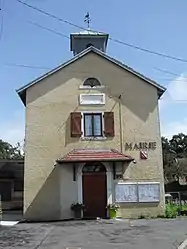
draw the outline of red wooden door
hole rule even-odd
[[[82,181],[83,183],[83,203],[85,204],[86,208],[84,212],[84,217],[90,218],[97,217],[105,218],[106,216],[106,203],[107,199],[106,182],[106,173],[104,172],[95,173],[97,172],[91,172],[93,173],[83,173]]]

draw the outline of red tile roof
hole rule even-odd
[[[64,157],[57,159],[58,164],[59,163],[61,163],[66,162],[64,163],[71,162],[79,162],[98,161],[132,161],[133,159],[131,156],[125,155],[124,154],[113,149],[75,149],[67,153]]]

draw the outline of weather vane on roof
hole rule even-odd
[[[85,14],[84,22],[87,23],[88,30],[90,28],[90,24],[91,20],[89,12],[87,12],[86,16]]]

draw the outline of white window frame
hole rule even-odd
[[[79,97],[79,104],[82,105],[105,105],[105,94],[103,93],[92,93],[88,94],[80,94]],[[103,100],[102,102],[92,101],[88,101],[84,103],[83,101],[83,97],[85,96],[97,96],[101,97],[102,95],[102,100]]]
[[[81,140],[106,140],[106,138],[104,132],[104,126],[105,128],[104,124],[105,126],[104,121],[104,112],[100,111],[84,111],[82,112],[81,113],[82,118],[81,121],[81,129],[82,133]],[[98,114],[96,113],[101,114],[102,118],[102,130],[103,136],[94,137],[90,137],[84,136],[84,114],[92,114],[90,113]]]
[[[99,89],[103,89],[106,87],[104,85],[96,86],[91,87],[91,86],[80,85],[79,88],[79,89],[88,90],[92,89],[95,90]]]

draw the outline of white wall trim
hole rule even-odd
[[[139,184],[137,182],[116,182],[117,185],[130,185]]]
[[[100,113],[104,115],[104,111],[98,110],[99,111],[90,110],[86,111],[82,111],[81,114],[82,114],[86,113],[84,114],[88,113],[92,114],[90,113],[97,113],[95,114],[99,113],[100,115]]]
[[[115,184],[117,184],[121,185],[119,184],[123,185],[121,184],[126,185],[124,184],[129,185],[138,184],[136,185],[141,184],[143,185],[144,183],[145,185],[148,184],[160,184],[160,182],[147,182],[143,181],[145,182],[142,182],[138,181],[140,182],[134,181],[135,182],[130,181],[132,182],[124,181],[126,182],[120,181]]]
[[[107,137],[81,137],[81,140],[86,141],[103,141],[107,140]]]
[[[141,185],[146,184],[144,185],[149,184],[160,184],[160,182],[137,182],[137,184],[143,184]]]
[[[106,87],[104,85],[98,86],[92,86],[94,87],[81,85],[80,84],[79,89],[84,90],[90,90],[91,89],[95,90],[99,89],[103,89]]]
[[[84,164],[80,163],[82,164],[79,164],[77,172],[77,182],[78,196],[78,202],[82,203],[83,202],[82,187],[82,171]]]
[[[87,94],[80,94],[79,97],[79,104],[82,105],[105,105],[105,94],[103,93],[91,93]],[[86,97],[90,97],[90,99],[83,99]],[[93,99],[95,98],[93,97],[98,97],[98,100],[97,98]]]
[[[110,204],[114,203],[113,202],[113,198],[114,200],[113,195],[113,189],[112,178],[112,174],[111,170],[106,172],[107,176],[107,205]]]
[[[107,163],[103,163],[106,169],[107,183],[107,204],[111,204],[113,201],[113,191],[112,178],[112,174],[110,165]],[[85,164],[86,163],[83,163],[79,164],[77,172],[77,181],[78,197],[78,202],[83,202],[83,197],[82,180],[82,170]]]

